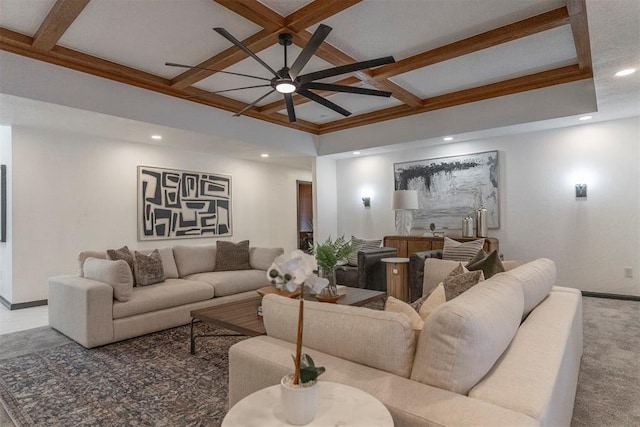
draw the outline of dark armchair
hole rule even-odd
[[[386,265],[380,260],[383,258],[398,256],[396,248],[388,247],[384,247],[375,249],[364,250],[358,251],[358,266],[345,265],[336,267],[336,284],[381,291],[386,291]]]
[[[409,288],[409,301],[414,301],[422,296],[425,260],[427,258],[437,258],[442,259],[442,249],[436,249],[427,251],[417,252],[410,255],[408,276]]]

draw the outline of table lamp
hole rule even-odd
[[[409,235],[413,220],[413,210],[418,210],[418,204],[417,191],[413,190],[397,190],[393,192],[392,209],[396,211],[396,218],[395,220],[396,230],[399,235]]]

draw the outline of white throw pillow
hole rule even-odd
[[[381,247],[382,243],[382,239],[372,239],[370,240],[362,239],[352,236],[351,243],[354,249],[352,253],[347,257],[348,264],[354,266],[358,266],[358,252],[365,250],[377,249]]]
[[[415,331],[421,331],[425,322],[423,320],[412,306],[407,303],[391,296],[389,296],[386,301],[384,309],[385,311],[401,313],[405,314],[410,320]]]
[[[109,284],[113,289],[114,298],[119,301],[125,302],[130,299],[133,289],[133,277],[130,268],[126,261],[122,260],[109,260],[90,257],[85,260],[83,268],[84,272],[84,277],[90,279]]]
[[[418,313],[420,317],[423,321],[426,321],[430,314],[438,307],[446,302],[445,290],[442,282],[434,290],[427,298],[421,306]]]

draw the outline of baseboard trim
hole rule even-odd
[[[46,305],[48,305],[48,299],[13,304],[11,303],[1,296],[0,297],[0,303],[10,310],[15,310],[28,308]]]
[[[601,298],[612,299],[627,300],[636,301],[640,301],[640,296],[629,295],[621,294],[601,293],[597,292],[585,291],[581,291],[583,296],[590,297]]]

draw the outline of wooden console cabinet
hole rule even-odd
[[[412,253],[426,251],[436,249],[442,249],[444,245],[444,237],[415,236],[385,236],[384,241],[384,246],[389,247],[397,248],[397,257],[409,258]],[[496,250],[499,252],[499,243],[496,238],[485,238],[484,249],[487,253]],[[473,238],[451,237],[451,239],[462,242],[477,240],[478,238]]]

